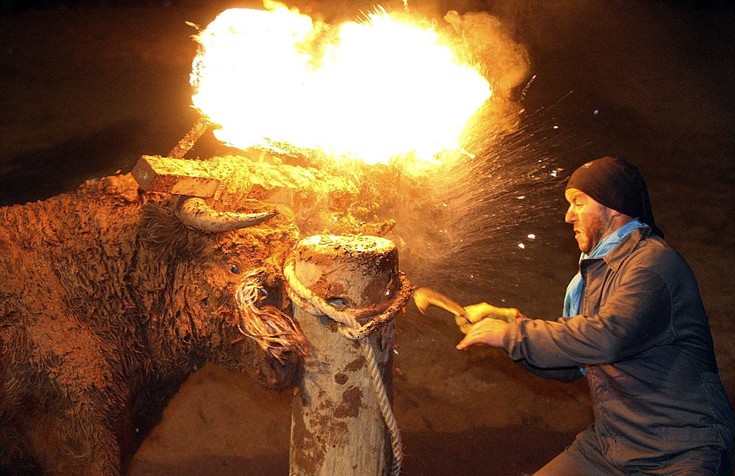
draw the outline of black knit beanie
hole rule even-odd
[[[653,232],[661,237],[665,236],[663,232],[656,226],[646,184],[637,167],[621,159],[609,157],[604,157],[589,162],[578,168],[572,175],[566,185],[566,189],[573,188],[585,193],[601,204],[626,215],[639,218],[642,222],[650,226]]]

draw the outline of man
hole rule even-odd
[[[567,381],[586,376],[592,396],[595,423],[581,433],[569,447],[535,474],[540,475],[679,474],[731,475],[735,424],[729,400],[719,377],[708,321],[694,275],[682,257],[663,240],[663,235],[654,222],[645,182],[636,167],[620,159],[606,157],[584,164],[571,175],[564,193],[569,205],[564,221],[571,224],[581,253],[579,272],[569,285],[565,298],[564,317],[556,321],[526,318],[517,311],[518,318],[509,323],[502,320],[503,310],[484,303],[468,306],[466,312],[473,325],[456,348],[466,349],[476,343],[504,348],[512,359],[535,374]]]

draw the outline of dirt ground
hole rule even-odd
[[[721,372],[731,398],[735,396],[735,292],[735,126],[733,122],[735,71],[735,11],[724,2],[606,1],[551,2],[506,0],[493,2],[449,1],[430,3],[427,12],[485,10],[497,15],[530,51],[534,78],[523,98],[527,121],[537,129],[558,130],[558,138],[537,145],[530,134],[526,143],[567,170],[602,155],[620,156],[637,164],[647,179],[656,217],[669,242],[683,254],[696,273],[709,315]],[[187,21],[204,26],[231,2],[178,1],[140,3],[78,2],[45,2],[44,8],[12,12],[7,1],[0,16],[0,204],[21,203],[72,190],[85,179],[130,170],[141,154],[165,154],[197,119],[191,104],[188,78],[195,47]],[[404,440],[404,475],[516,475],[531,473],[560,451],[592,420],[586,383],[560,384],[527,375],[498,350],[477,348],[462,353],[453,349],[461,334],[440,312],[421,317],[412,305],[398,320],[394,378],[394,410]],[[225,369],[207,366],[191,377],[166,410],[163,421],[149,436],[134,459],[130,475],[287,475],[291,394],[274,394],[255,387],[250,381]],[[559,201],[558,213],[544,213],[533,220],[546,243],[503,263],[517,279],[491,289],[438,287],[447,294],[461,296],[463,304],[483,300],[508,303],[535,317],[557,317],[565,286],[576,269],[577,251]],[[314,10],[360,13],[358,2],[301,3]],[[479,255],[493,250],[472,250]]]

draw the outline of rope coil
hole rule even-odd
[[[396,476],[400,473],[403,457],[400,433],[390,403],[373,348],[367,338],[379,328],[392,321],[405,306],[410,298],[413,288],[403,273],[399,273],[400,289],[386,307],[377,315],[361,326],[355,315],[365,315],[364,310],[338,310],[328,302],[314,293],[300,282],[295,273],[294,259],[290,256],[284,267],[284,275],[287,285],[287,290],[289,297],[298,307],[315,316],[326,316],[340,324],[338,328],[339,333],[349,339],[358,341],[365,356],[373,385],[383,418],[390,435],[393,458],[391,469],[391,475]],[[379,313],[379,308],[374,311]]]

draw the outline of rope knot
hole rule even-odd
[[[400,288],[391,301],[367,308],[361,309],[338,309],[321,297],[317,295],[300,282],[296,276],[293,259],[289,258],[284,267],[284,276],[288,286],[287,291],[290,299],[299,307],[316,316],[326,316],[339,324],[338,332],[345,337],[352,340],[362,340],[368,337],[379,328],[392,321],[406,305],[414,288],[403,273],[399,273]],[[363,319],[371,317],[365,324],[361,325],[358,319]]]

